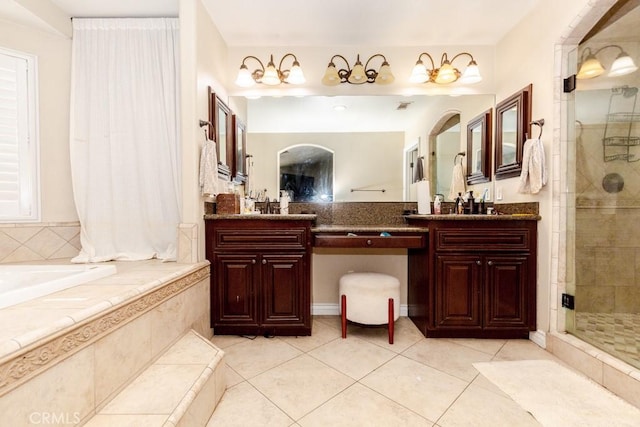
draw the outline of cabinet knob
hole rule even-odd
[[[480,260],[476,260],[476,264],[479,265],[481,265],[481,261]]]
[[[488,261],[488,263],[487,264],[491,266],[492,264],[493,266],[493,261]]]
[[[236,302],[239,302],[239,297],[237,294],[236,298]]]
[[[369,238],[366,242],[366,243],[368,246],[372,245],[372,242]]]
[[[267,262],[264,258],[262,261],[262,264],[267,264]]]
[[[257,262],[255,261],[257,260],[253,259],[251,260],[252,264],[255,264]]]

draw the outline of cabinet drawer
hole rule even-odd
[[[348,248],[421,248],[426,246],[425,234],[387,236],[385,237],[378,235],[363,235],[353,236],[330,234],[317,234],[314,238],[314,246],[319,247]]]
[[[287,227],[287,229],[280,230],[268,229],[235,229],[227,228],[216,230],[214,234],[215,250],[236,250],[240,249],[261,250],[305,250],[308,244],[308,229],[304,227],[295,228],[293,227]]]
[[[449,229],[443,230],[434,229],[435,237],[435,251],[453,251],[468,250],[489,252],[496,251],[529,251],[531,248],[531,239],[530,230],[526,229],[512,229],[486,228],[475,230],[453,230]]]

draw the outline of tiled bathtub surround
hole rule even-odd
[[[78,222],[66,222],[61,223],[15,224],[0,224],[0,263],[10,263],[75,257],[81,248],[80,239],[80,226]]]
[[[138,262],[117,262],[118,274],[0,310],[0,412],[6,425],[28,425],[29,418],[54,414],[64,414],[71,419],[86,420],[99,410],[116,394],[191,328],[208,339],[212,336],[209,326],[209,264],[205,262],[188,265],[151,260]]]

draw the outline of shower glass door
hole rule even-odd
[[[578,47],[575,63],[584,67],[594,56],[605,70],[599,71],[596,65],[593,77],[582,69],[578,70],[577,86],[575,93],[575,116],[568,125],[574,134],[575,150],[569,150],[568,157],[575,153],[574,218],[567,218],[568,230],[573,224],[573,244],[566,258],[575,262],[567,275],[567,293],[575,295],[575,311],[567,310],[566,329],[581,339],[640,369],[640,105],[638,90],[640,83],[640,73],[635,66],[639,61],[640,43],[640,7],[636,7],[623,15],[610,15],[609,22],[596,24],[601,30],[591,34]],[[627,68],[617,60],[626,55]]]

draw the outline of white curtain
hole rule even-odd
[[[177,228],[180,221],[179,116],[179,85],[178,20],[168,18],[135,19],[73,19],[70,149],[74,196],[81,225],[81,252],[72,262],[98,262],[110,260],[136,260],[156,258],[170,261],[176,258]]]

